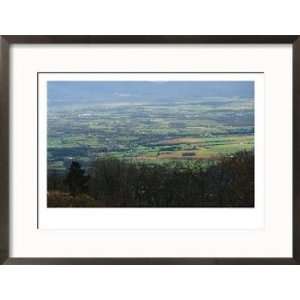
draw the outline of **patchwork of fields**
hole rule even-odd
[[[217,161],[220,157],[229,156],[242,150],[251,150],[254,146],[254,99],[231,97],[203,97],[198,99],[186,100],[159,101],[109,102],[86,101],[48,104],[48,171],[65,172],[73,159],[80,162],[82,166],[87,167],[89,163],[98,158],[109,157],[115,157],[120,159],[162,164],[166,162],[175,161],[185,162],[190,160]]]

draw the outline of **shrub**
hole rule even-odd
[[[47,196],[48,206],[49,207],[95,207],[96,203],[94,199],[88,195],[86,194],[79,194],[75,196],[72,196],[71,194],[63,192],[57,191],[49,191]]]

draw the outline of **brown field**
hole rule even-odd
[[[201,142],[201,138],[181,137],[183,138],[178,138],[167,140],[161,141],[160,144],[163,145],[168,145],[185,144],[192,144]]]
[[[157,155],[150,156],[142,155],[135,158],[138,160],[165,160],[163,159],[170,160],[179,160],[183,159],[188,160],[197,160],[206,159],[215,160],[219,158],[219,157],[218,153],[213,153],[207,149],[203,148],[202,149],[198,149],[189,151],[185,150],[171,151],[167,151],[161,152]],[[187,155],[187,153],[191,154],[192,155]]]

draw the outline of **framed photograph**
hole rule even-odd
[[[0,261],[4,264],[298,264],[300,260],[300,189],[297,184],[300,171],[300,161],[297,154],[300,144],[300,39],[296,36],[2,36],[0,64],[1,85],[0,108]]]

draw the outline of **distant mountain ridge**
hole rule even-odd
[[[80,102],[85,101],[92,102],[99,101],[135,102],[139,100],[154,101],[161,101],[181,98],[192,99],[204,97],[227,97],[254,98],[254,81],[47,81],[47,87],[48,99],[49,103],[63,103],[69,101],[76,101]]]

